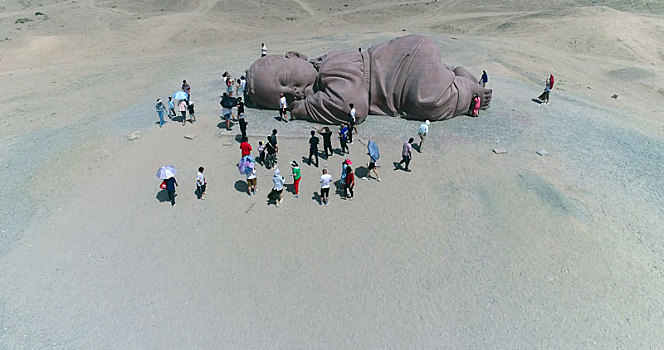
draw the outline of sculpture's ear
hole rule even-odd
[[[296,51],[290,51],[286,53],[285,57],[289,59],[301,59],[306,61],[308,60],[307,56]]]

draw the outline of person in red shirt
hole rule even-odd
[[[353,170],[350,166],[348,166],[346,172],[347,170],[346,176],[344,180],[344,185],[345,199],[352,200],[354,193],[355,178]],[[350,193],[350,196],[348,196],[348,193]]]
[[[241,142],[240,147],[242,153],[242,157],[244,157],[251,154],[252,148],[250,144],[248,142],[248,138],[246,137],[244,137]]]

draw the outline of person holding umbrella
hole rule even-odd
[[[377,173],[376,164],[380,156],[379,150],[377,145],[373,140],[369,140],[368,145],[368,150],[370,158],[368,166],[367,176],[369,177],[370,172],[373,170],[373,171],[376,176],[377,181],[381,181],[379,174]]]
[[[174,166],[165,166],[158,169],[157,176],[160,179],[164,180],[161,187],[167,191],[169,199],[173,207],[175,204],[175,189],[178,185],[177,181],[175,178],[175,174],[177,170]]]

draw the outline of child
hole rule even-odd
[[[194,107],[194,102],[192,101],[190,101],[188,107],[188,109],[190,117],[191,123],[196,122]]]
[[[206,190],[206,185],[207,185],[204,174],[203,175],[204,169],[204,167],[199,167],[198,169],[198,173],[196,179],[197,191],[198,199],[205,200]]]
[[[176,117],[176,113],[174,109],[175,107],[174,101],[173,101],[172,97],[169,96],[168,101],[169,112],[168,116],[172,121],[172,117]]]
[[[259,141],[258,151],[259,153],[259,159],[256,160],[262,165],[264,165],[265,153],[265,146],[262,141]]]

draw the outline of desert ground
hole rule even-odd
[[[320,349],[658,349],[664,344],[664,70],[664,4],[660,1],[486,1],[158,0],[84,0],[62,1],[6,0],[0,3],[0,240],[0,349]],[[477,118],[463,116],[431,124],[424,151],[414,154],[410,174],[393,168],[405,139],[416,136],[419,122],[372,115],[360,127],[350,155],[360,177],[367,167],[366,142],[374,139],[381,148],[380,181],[358,179],[353,202],[332,195],[330,206],[318,205],[319,173],[324,166],[338,179],[342,157],[336,154],[317,168],[303,164],[309,131],[321,126],[304,121],[279,122],[276,111],[247,108],[249,140],[254,147],[274,128],[279,129],[279,166],[290,185],[289,160],[302,163],[301,196],[296,199],[286,192],[281,207],[266,204],[272,172],[259,167],[258,196],[249,197],[235,165],[239,159],[238,126],[227,132],[221,124],[219,102],[224,70],[238,77],[259,55],[262,41],[272,54],[296,50],[313,57],[331,50],[355,50],[410,33],[430,36],[438,43],[447,65],[465,67],[478,76],[487,69],[493,104]],[[171,121],[159,129],[153,102],[178,90],[183,79],[190,81],[199,121],[185,126]],[[169,164],[178,167],[177,204],[172,208],[158,188],[157,168]],[[204,166],[209,187],[206,201],[196,200],[194,180],[198,166]],[[557,81],[547,106],[534,103],[550,73]],[[127,140],[137,130],[141,138]]]

